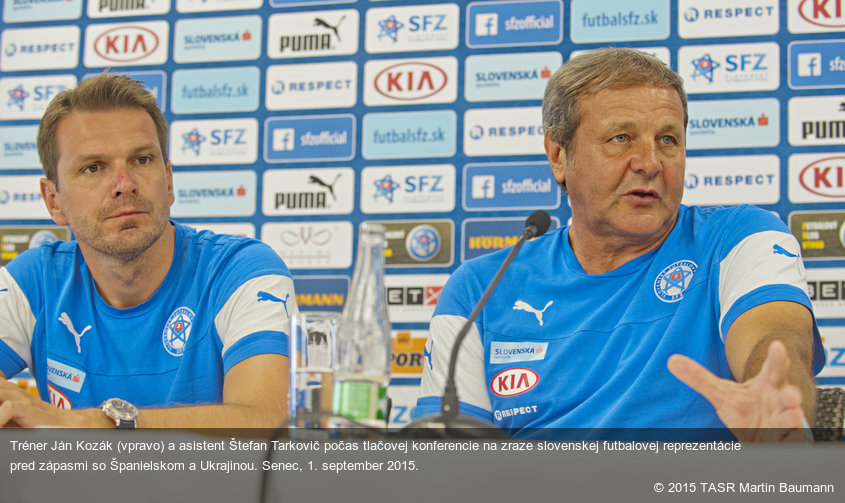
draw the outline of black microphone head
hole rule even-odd
[[[548,213],[542,210],[537,210],[528,217],[525,224],[526,229],[532,231],[531,237],[538,237],[545,233],[549,228],[551,224],[551,219]]]

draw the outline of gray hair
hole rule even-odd
[[[589,94],[595,94],[608,89],[623,89],[631,87],[646,86],[675,89],[680,97],[684,113],[684,128],[688,122],[687,100],[682,78],[658,58],[638,50],[627,48],[602,48],[572,58],[558,69],[547,83],[542,104],[542,122],[544,130],[548,132],[551,139],[560,145],[569,155],[573,147],[572,143],[581,118],[578,106],[579,97]]]

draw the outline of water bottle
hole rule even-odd
[[[387,423],[387,397],[386,392],[390,376],[392,347],[384,281],[386,240],[384,226],[364,222],[360,225],[358,252],[352,281],[345,305],[338,322],[336,361],[332,402],[333,415],[355,421],[371,427],[384,428]]]

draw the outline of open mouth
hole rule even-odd
[[[627,193],[629,196],[642,197],[654,198],[655,200],[658,196],[656,191],[650,190],[633,190]]]
[[[643,190],[637,189],[635,190],[629,191],[626,195],[633,199],[637,201],[646,202],[652,201],[659,198],[659,194],[655,191]]]

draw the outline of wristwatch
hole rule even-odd
[[[123,429],[136,429],[138,410],[135,406],[128,402],[119,398],[111,398],[104,401],[101,406],[101,410],[116,423],[116,428]]]

